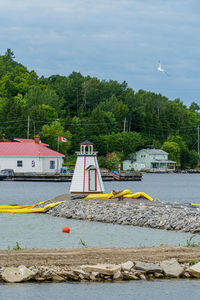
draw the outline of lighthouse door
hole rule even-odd
[[[89,191],[96,191],[96,181],[97,183],[96,176],[96,169],[90,169],[89,172]]]

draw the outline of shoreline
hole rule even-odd
[[[187,232],[194,234],[200,234],[200,207],[195,205],[164,202],[157,200],[150,201],[142,198],[134,199],[108,199],[104,200],[94,199],[81,199],[81,197],[77,195],[73,198],[68,194],[64,194],[50,200],[45,201],[43,205],[59,201],[66,201],[52,208],[49,208],[44,212],[53,216],[76,219],[117,224],[128,225],[157,229]]]
[[[24,265],[33,265],[38,266],[42,265],[49,266],[55,266],[64,265],[68,267],[76,267],[82,264],[91,264],[104,263],[119,264],[129,260],[136,261],[142,261],[152,263],[158,263],[163,260],[167,260],[173,258],[177,259],[181,263],[191,261],[200,262],[200,246],[196,247],[176,246],[154,246],[152,247],[105,247],[101,248],[99,247],[95,248],[91,247],[85,248],[45,249],[32,249],[10,250],[0,250],[0,267],[6,267]]]
[[[195,247],[174,246],[138,247],[84,248],[54,249],[6,250],[0,250],[0,283],[11,282],[22,282],[26,281],[37,282],[58,282],[71,281],[82,282],[129,280],[149,280],[179,278],[184,279],[200,279],[200,245]],[[42,203],[36,206],[39,207],[45,206],[50,203],[67,200],[52,208],[50,208],[43,212],[54,216],[93,221],[106,222],[136,226],[200,233],[200,209],[197,207],[192,207],[175,203],[164,203],[159,200],[150,201],[142,198],[136,199],[110,199],[104,200],[90,199],[80,199],[81,197],[76,195],[75,198],[68,194],[64,194]]]
[[[48,249],[16,250],[0,250],[0,280],[2,283],[7,282],[21,282],[25,281],[38,282],[56,282],[71,281],[82,282],[129,280],[145,280],[168,279],[176,278],[187,279],[200,279],[200,247],[158,246],[160,247],[124,248],[100,248]]]

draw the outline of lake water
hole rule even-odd
[[[135,227],[85,221],[71,220],[40,214],[0,214],[0,220],[1,236],[0,249],[11,249],[18,242],[22,247],[29,248],[66,248],[81,247],[80,239],[84,240],[88,246],[104,247],[105,246],[153,246],[162,244],[175,245],[186,245],[187,240],[192,234]],[[192,299],[198,299],[200,288],[200,282],[192,280],[176,280],[170,281],[166,280],[162,281],[158,281],[152,282],[145,282],[141,281],[135,282],[76,284],[63,283],[55,284],[33,284],[29,283],[21,284],[0,284],[0,299],[83,299],[161,299]],[[105,192],[109,192],[113,190],[117,190],[129,189],[133,192],[144,192],[155,198],[168,202],[189,203],[189,202],[200,203],[200,191],[199,186],[200,178],[200,174],[145,174],[141,182],[105,182]],[[17,204],[32,204],[58,196],[69,192],[70,183],[46,182],[8,182],[4,181],[0,183],[0,205]],[[63,234],[61,229],[65,226],[70,226],[71,232],[69,235]],[[199,235],[196,235],[195,241],[200,242]]]
[[[46,283],[38,284],[34,283],[6,284],[0,285],[0,299],[5,300],[15,299],[24,300],[68,300],[75,300],[79,299],[92,300],[132,300],[161,300],[159,299],[166,300],[199,299],[200,291],[200,281],[194,280],[158,280],[154,281],[134,281],[110,283]]]
[[[104,182],[105,192],[108,193],[115,189],[117,191],[125,189],[129,189],[133,192],[144,192],[156,199],[157,198],[163,201],[186,203],[191,202],[200,203],[200,174],[144,174],[142,181],[112,182]],[[69,192],[70,182],[24,182],[0,181],[0,204],[32,204],[44,200],[50,199],[59,195],[64,194]]]

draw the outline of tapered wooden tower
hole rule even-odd
[[[77,154],[77,158],[74,172],[70,188],[70,193],[100,193],[104,192],[104,188],[98,164],[97,157],[97,152],[93,152],[93,143],[89,142],[87,140],[80,144],[80,152],[76,152]]]

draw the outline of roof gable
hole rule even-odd
[[[64,157],[64,155],[48,148],[40,144],[29,142],[0,142],[0,156],[53,156]]]
[[[93,145],[93,143],[87,140],[85,140],[85,141],[80,144],[82,145]]]
[[[21,139],[15,138],[14,141],[15,142],[31,143],[35,143],[35,140],[31,139]],[[40,145],[44,146],[48,146],[50,145],[40,142]]]
[[[168,153],[163,150],[159,149],[142,149],[137,152],[142,152],[143,151],[151,155],[167,155]]]

